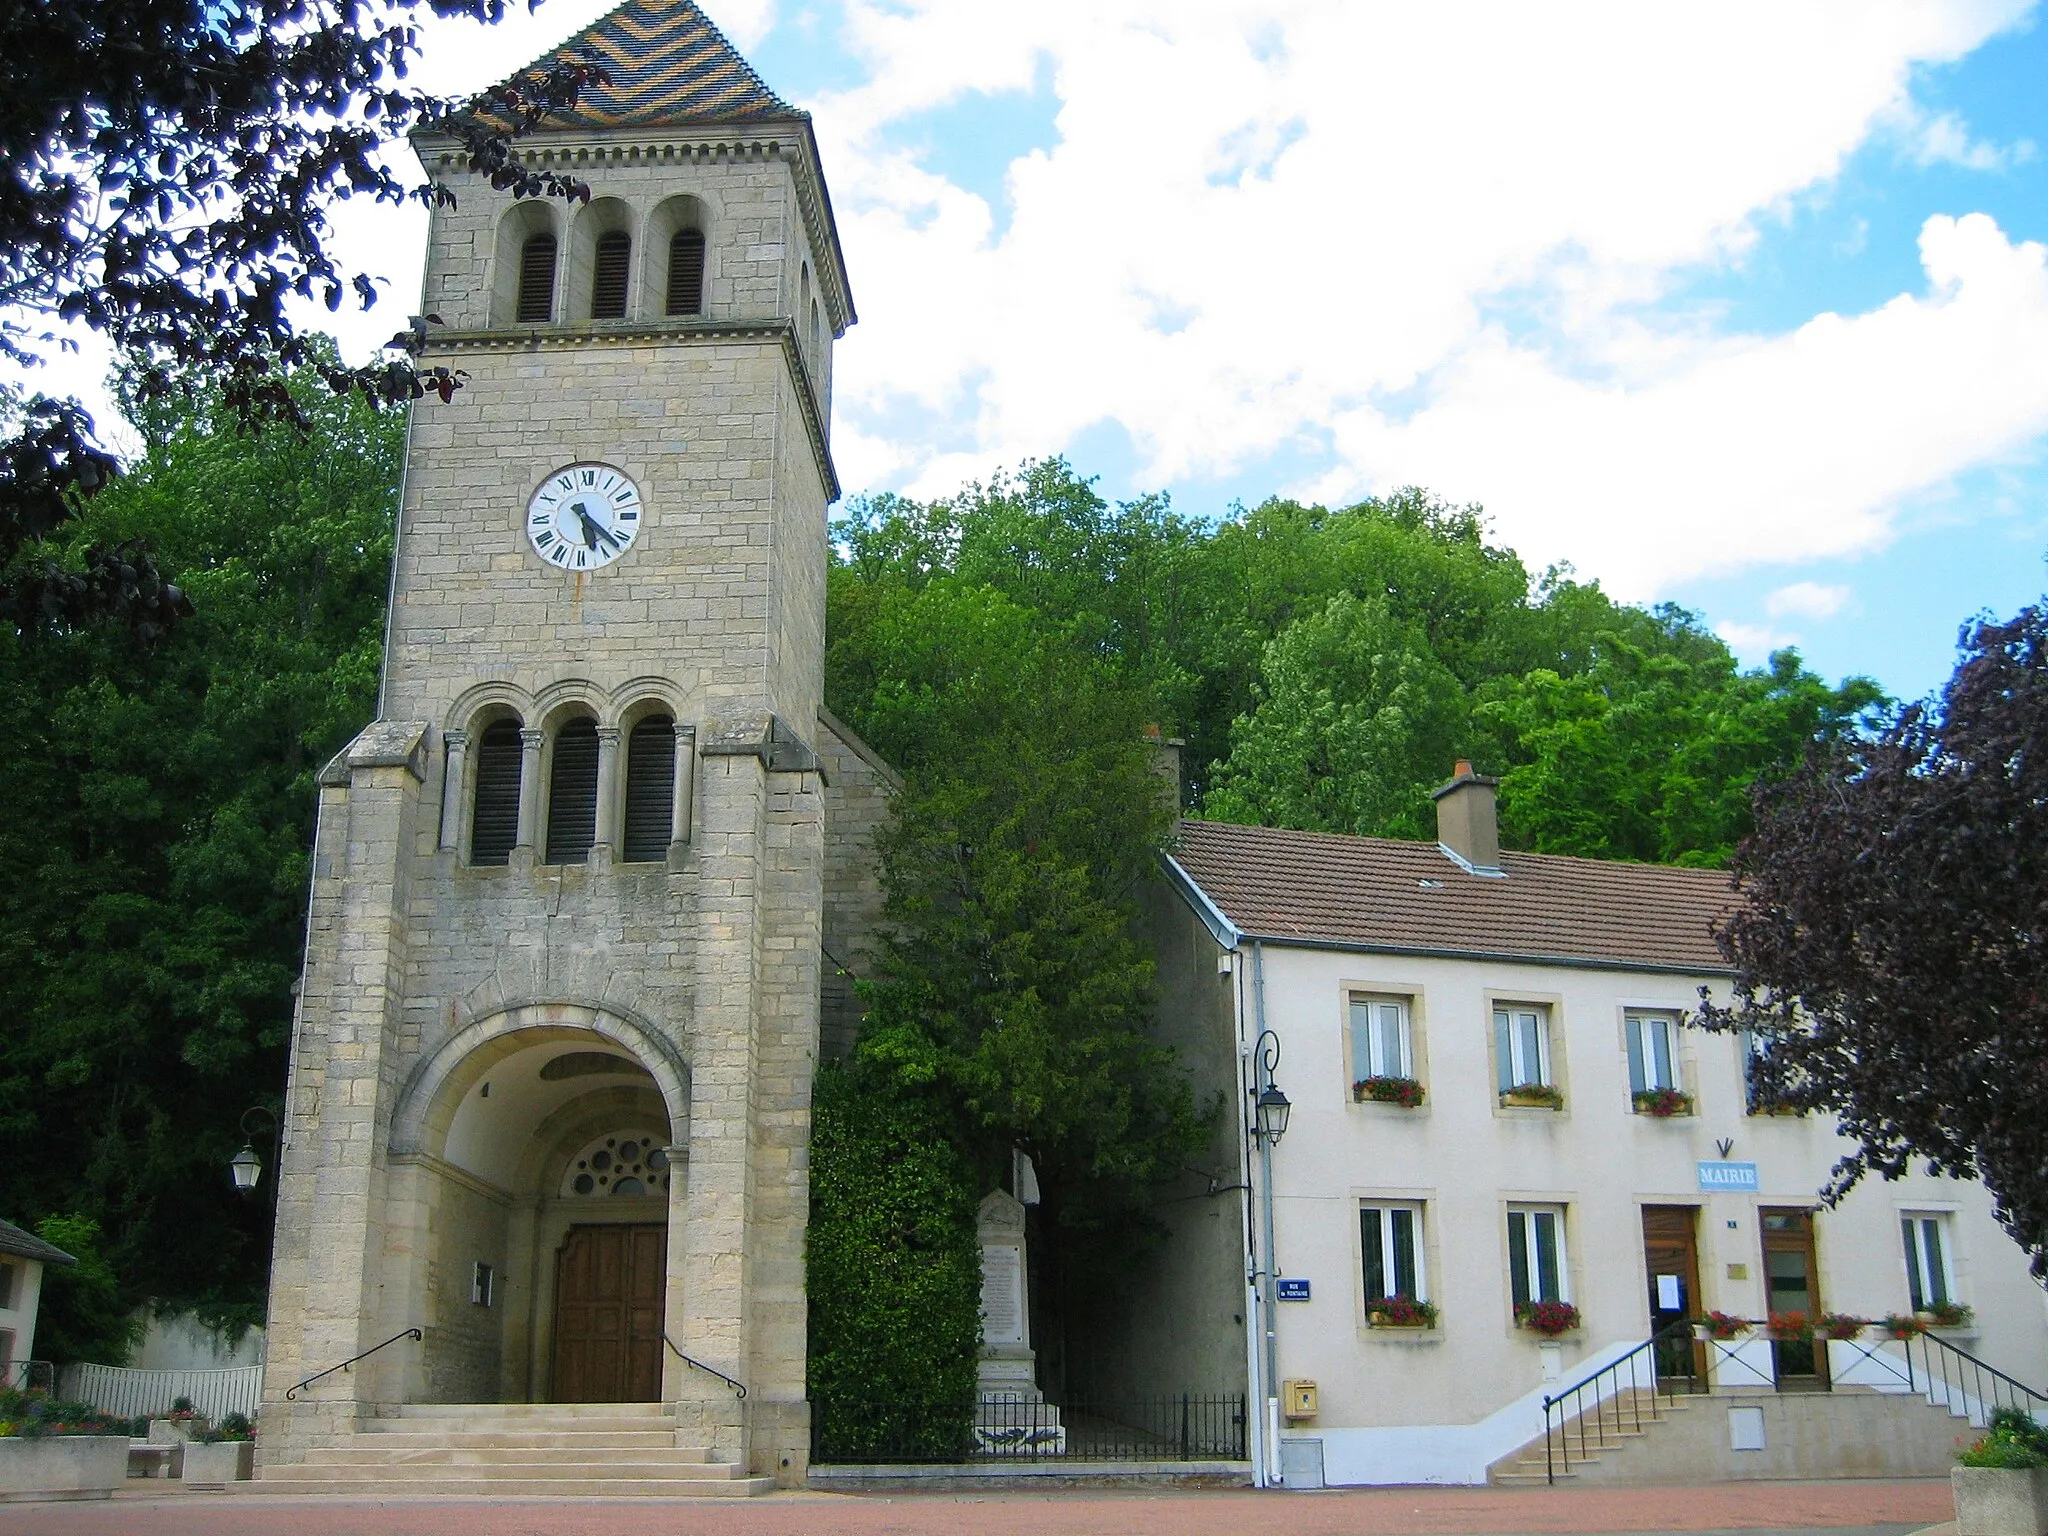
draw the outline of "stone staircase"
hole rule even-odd
[[[773,1478],[748,1476],[740,1463],[712,1461],[707,1450],[678,1447],[674,1416],[662,1403],[532,1404],[404,1405],[396,1416],[366,1420],[360,1430],[291,1464],[266,1467],[255,1481],[237,1486],[254,1493],[411,1497],[435,1495],[595,1497],[746,1497],[772,1491]]]
[[[1669,1396],[1631,1388],[1566,1423],[1548,1462],[1545,1438],[1539,1438],[1489,1467],[1488,1480],[1494,1486],[1524,1486],[1598,1479],[1603,1461],[1609,1462],[1655,1435],[1659,1427],[1686,1411],[1696,1399],[1685,1395]]]

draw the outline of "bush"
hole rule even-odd
[[[2029,1414],[2014,1407],[1995,1410],[1989,1419],[1986,1435],[1958,1454],[1960,1464],[1970,1467],[2025,1469],[2048,1467],[2048,1432]]]
[[[72,1255],[78,1261],[72,1266],[51,1265],[45,1269],[37,1335],[38,1355],[57,1364],[80,1362],[122,1366],[140,1338],[144,1324],[123,1300],[115,1271],[101,1252],[99,1223],[81,1215],[49,1216],[36,1223],[37,1236]]]
[[[43,1391],[0,1390],[0,1436],[38,1438],[55,1435],[111,1435],[128,1433],[128,1420],[108,1417],[87,1402],[55,1399]]]
[[[980,1250],[976,1223],[977,1182],[933,1102],[858,1066],[828,1066],[818,1074],[813,1101],[810,1225],[807,1254],[809,1298],[809,1395],[815,1417],[816,1455],[827,1461],[954,1460],[971,1447],[980,1336]]]

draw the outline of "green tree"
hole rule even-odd
[[[976,1218],[978,1190],[973,1166],[956,1145],[958,1128],[950,1111],[930,1090],[907,1089],[892,1076],[855,1064],[822,1067],[814,1088],[810,1162],[811,1220],[806,1255],[808,1318],[808,1393],[824,1453],[836,1461],[957,1460],[969,1450],[980,1336],[980,1250]]]
[[[1833,689],[1800,666],[1796,652],[1777,652],[1766,670],[1742,673],[1723,649],[1691,662],[1678,655],[1652,653],[1609,635],[1587,671],[1571,677],[1543,668],[1504,682],[1484,708],[1504,730],[1516,760],[1502,776],[1502,835],[1513,845],[1545,852],[1708,866],[1724,865],[1749,826],[1752,785],[1795,767],[1809,743],[1838,740],[1853,732],[1883,696],[1872,682],[1854,678]]]
[[[1265,648],[1260,702],[1232,728],[1233,750],[1205,801],[1205,814],[1218,819],[1326,832],[1418,837],[1435,835],[1427,789],[1444,778],[1451,759],[1463,744],[1470,710],[1466,692],[1420,631],[1396,618],[1385,598],[1359,599],[1346,592],[1333,597],[1323,609],[1295,622]]]
[[[46,1216],[35,1224],[37,1235],[77,1260],[70,1266],[51,1264],[45,1268],[35,1336],[36,1356],[60,1365],[78,1362],[123,1366],[140,1338],[141,1324],[101,1248],[99,1224],[87,1217],[70,1214]]]
[[[0,1152],[12,1201],[27,1214],[80,1211],[99,1224],[125,1299],[199,1305],[244,1322],[259,1314],[268,1248],[268,1201],[237,1199],[224,1173],[246,1106],[277,1101],[302,945],[316,771],[374,712],[402,422],[300,376],[293,381],[313,429],[242,433],[225,401],[202,394],[196,412],[131,398],[128,406],[145,444],[132,469],[55,542],[150,540],[204,610],[159,647],[91,625],[23,637],[0,631],[0,704],[11,727],[0,739],[0,857],[12,873],[0,899]]]

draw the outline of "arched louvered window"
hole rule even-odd
[[[522,766],[521,729],[518,720],[500,719],[485,729],[476,745],[471,852],[471,862],[476,865],[506,865],[517,839]]]
[[[671,239],[665,312],[671,316],[696,315],[702,313],[706,246],[703,232],[686,227]]]
[[[583,717],[564,724],[555,737],[548,798],[545,861],[551,865],[584,862],[595,840],[599,745],[594,721]]]
[[[520,277],[516,319],[518,323],[542,323],[552,320],[553,296],[557,243],[551,234],[538,234],[528,238],[522,247]]]
[[[645,718],[634,727],[628,742],[623,859],[628,862],[653,862],[665,858],[673,833],[672,821],[676,742],[675,723],[665,715]]]
[[[621,230],[603,234],[597,241],[595,250],[591,313],[593,319],[620,319],[626,317],[627,287],[631,248],[630,236]]]

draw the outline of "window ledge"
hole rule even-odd
[[[1382,1326],[1366,1326],[1357,1331],[1362,1340],[1408,1347],[1443,1344],[1445,1335],[1442,1327],[1427,1328]]]

